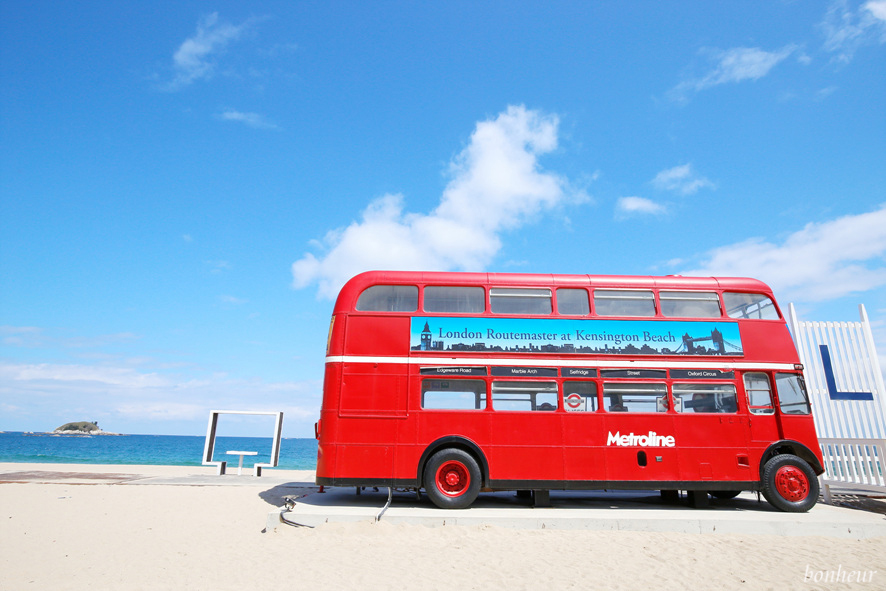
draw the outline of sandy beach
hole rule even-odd
[[[212,469],[199,467],[0,464],[0,589],[269,589],[273,588],[320,589],[675,589],[716,587],[722,589],[886,589],[886,538],[850,539],[793,536],[503,529],[492,525],[431,527],[380,522],[328,524],[313,529],[286,527],[264,533],[268,513],[281,503],[281,488],[267,479],[226,480],[237,485],[137,484],[147,478],[213,474]],[[310,487],[313,473],[267,471],[297,486]],[[855,572],[868,580],[847,582],[847,573]],[[842,577],[844,582],[825,582],[829,572]]]

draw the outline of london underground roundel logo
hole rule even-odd
[[[572,393],[565,397],[565,404],[570,408],[574,409],[578,409],[581,405],[582,401],[582,397],[576,393]]]

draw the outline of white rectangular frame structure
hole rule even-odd
[[[222,414],[253,415],[261,415],[276,416],[270,463],[255,463],[253,467],[253,476],[260,477],[262,467],[272,468],[277,466],[279,462],[279,456],[282,433],[283,411],[245,411],[223,410],[212,410],[210,412],[202,464],[216,466],[218,475],[225,474],[227,461],[213,461],[212,457],[214,452],[218,417]]]

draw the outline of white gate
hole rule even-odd
[[[789,307],[790,328],[804,369],[804,374],[814,413],[816,428],[825,462],[825,473],[821,477],[826,500],[830,501],[830,485],[863,490],[886,492],[884,476],[886,441],[886,391],[865,306],[859,305],[860,322],[815,322],[798,320],[792,303]]]

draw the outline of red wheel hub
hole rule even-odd
[[[446,461],[437,470],[436,477],[437,488],[444,494],[451,497],[456,497],[465,493],[470,485],[470,475],[465,465],[457,461]]]
[[[802,470],[795,466],[783,466],[777,470],[775,477],[775,485],[778,492],[784,499],[793,502],[798,502],[804,500],[808,495],[810,491],[809,481],[806,475]]]

